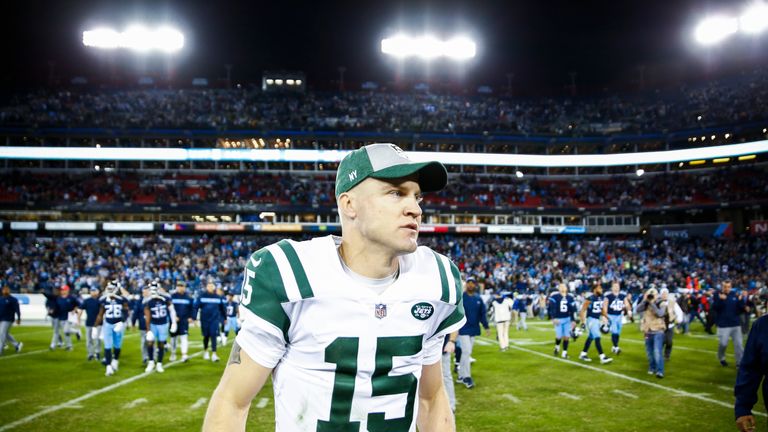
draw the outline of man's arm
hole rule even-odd
[[[443,384],[442,368],[441,361],[438,361],[431,365],[425,365],[422,369],[421,382],[419,388],[419,411],[417,419],[417,423],[419,431],[424,432],[437,431],[441,432],[450,431],[455,431],[455,424],[453,414],[451,410],[447,394]]]
[[[754,430],[748,427],[754,427],[755,423],[754,417],[751,410],[758,400],[758,389],[764,377],[764,371],[761,370],[761,337],[768,333],[765,329],[765,317],[754,323],[751,330],[744,350],[744,354],[739,367],[734,388],[735,402],[735,415],[738,429],[742,431]]]
[[[585,299],[585,300],[580,311],[579,316],[581,321],[584,322],[586,321],[586,313],[588,309],[590,306],[591,302],[589,299]]]
[[[257,363],[248,356],[235,341],[233,345],[228,363],[218,386],[214,392],[207,410],[202,430],[208,432],[215,431],[244,431],[251,402],[255,395],[261,390],[272,370]]]

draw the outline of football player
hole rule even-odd
[[[619,343],[624,313],[626,312],[627,316],[631,317],[632,313],[631,296],[620,290],[620,286],[618,281],[614,281],[611,286],[611,292],[605,295],[604,308],[604,313],[608,318],[610,325],[610,329],[612,344],[612,353],[617,355],[621,353]]]
[[[177,318],[173,304],[170,297],[161,293],[161,288],[159,280],[155,280],[149,284],[149,297],[144,300],[144,313],[146,322],[150,325],[147,334],[147,351],[149,360],[146,367],[145,372],[151,372],[155,370],[160,373],[164,372],[163,361],[165,345],[168,338],[169,328],[169,316],[170,318],[170,332],[175,333],[177,329]],[[157,356],[157,362],[155,362],[154,342],[156,339],[158,347]]]
[[[101,328],[96,326],[96,321],[101,310],[100,292],[98,287],[93,286],[90,290],[90,295],[82,303],[82,308],[86,314],[86,342],[88,354],[87,360],[100,359],[101,332]]]
[[[549,299],[548,303],[549,315],[554,325],[556,334],[554,352],[555,357],[560,353],[560,346],[561,340],[563,345],[561,357],[568,358],[568,347],[573,324],[572,319],[577,311],[574,297],[568,293],[568,287],[563,283],[558,284],[558,292],[554,293]]]
[[[206,286],[206,291],[200,294],[195,303],[195,310],[192,316],[197,317],[199,313],[203,338],[204,350],[203,359],[215,362],[220,361],[217,352],[217,340],[221,323],[221,317],[226,316],[226,311],[224,307],[225,300],[215,292],[216,285],[212,282],[208,282]],[[211,345],[211,353],[209,354],[208,349],[209,341]]]
[[[170,361],[175,361],[176,355],[177,342],[180,341],[181,359],[184,363],[188,361],[188,333],[189,325],[192,321],[193,299],[186,291],[186,282],[179,280],[176,284],[176,289],[171,295],[172,302],[177,316],[177,328],[175,333],[172,333],[171,344],[171,350]]]
[[[57,335],[60,339],[59,328],[63,328],[65,349],[71,351],[72,349],[72,340],[71,335],[74,333],[69,317],[70,312],[79,312],[79,303],[76,297],[70,294],[70,286],[64,285],[59,290],[60,294],[56,299],[56,311],[57,315],[54,321],[54,333],[50,348],[52,350],[56,348]]]
[[[603,321],[607,323],[607,316],[603,307],[604,299],[602,295],[602,286],[598,281],[593,286],[592,293],[586,297],[580,312],[582,323],[586,321],[586,325],[588,333],[583,350],[579,355],[579,359],[586,362],[593,361],[588,357],[587,353],[592,342],[594,340],[596,348],[598,352],[601,364],[607,364],[614,360],[606,356],[603,351],[601,341],[601,332],[600,328]]]
[[[453,416],[443,383],[441,360],[445,336],[461,328],[465,320],[462,305],[462,283],[458,268],[446,257],[418,244],[422,191],[440,191],[447,183],[447,172],[440,162],[412,162],[400,148],[391,144],[372,144],[349,153],[339,164],[335,190],[342,227],[342,237],[326,236],[303,242],[284,240],[253,253],[246,264],[241,300],[242,328],[237,335],[225,373],[209,404],[203,430],[243,430],[252,398],[257,394],[271,374],[275,398],[277,431],[311,430],[324,431],[381,430],[415,431],[417,426],[422,430],[455,431]]]
[[[234,331],[235,335],[239,332],[239,327],[238,320],[240,315],[238,305],[238,303],[233,300],[233,292],[227,292],[226,297],[225,309],[226,311],[226,321],[224,331],[224,336],[222,345],[226,345],[227,340],[230,331]]]
[[[101,325],[101,333],[104,344],[104,361],[106,365],[106,370],[105,375],[110,376],[114,374],[118,369],[125,324],[128,316],[128,303],[126,299],[119,294],[120,283],[117,279],[109,282],[105,288],[103,296],[99,299],[100,309],[93,328],[91,330],[91,337],[98,339],[98,330]]]

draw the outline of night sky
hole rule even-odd
[[[53,1],[27,0],[7,2],[0,6],[4,22],[2,86],[5,91],[46,84],[53,61],[55,76],[65,81],[78,74],[98,81],[117,71],[126,75],[167,73],[181,82],[200,75],[215,80],[225,75],[224,64],[231,63],[234,82],[259,82],[263,70],[300,70],[306,72],[311,87],[332,87],[340,66],[346,66],[345,80],[353,87],[364,81],[391,82],[397,74],[409,80],[442,80],[469,86],[488,84],[499,88],[507,84],[506,73],[514,72],[513,85],[520,93],[561,94],[569,82],[569,72],[577,72],[577,84],[587,93],[607,88],[631,88],[638,84],[642,66],[647,85],[661,85],[682,80],[703,79],[765,63],[768,37],[756,40],[733,40],[724,46],[708,50],[696,46],[689,40],[695,21],[711,11],[741,11],[745,2],[688,0],[620,1],[405,1],[269,2],[247,1]],[[183,52],[170,61],[159,56],[144,58],[125,52],[107,54],[84,48],[81,43],[81,31],[100,23],[122,29],[132,21],[176,24],[185,34],[188,42]],[[428,29],[439,35],[466,33],[478,40],[478,57],[462,67],[446,61],[428,65],[415,61],[400,66],[379,52],[379,40],[399,29],[418,35]]]

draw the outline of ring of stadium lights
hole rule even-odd
[[[276,162],[338,162],[350,151],[328,150],[267,149],[213,149],[85,147],[32,147],[10,146],[0,148],[0,159],[55,160],[166,161],[253,161]],[[408,152],[409,158],[417,162],[435,160],[451,165],[476,165],[546,167],[571,167],[624,166],[667,163],[741,156],[768,152],[768,139],[746,143],[665,151],[609,154],[549,155],[480,153],[440,152]]]
[[[720,15],[708,17],[704,19],[698,24],[694,30],[694,39],[699,43],[703,45],[712,45],[720,42],[732,35],[739,32],[749,35],[756,35],[768,29],[768,4],[760,3],[755,3],[744,10],[739,17]]]

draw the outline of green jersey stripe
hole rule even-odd
[[[463,296],[463,287],[461,278],[460,273],[458,267],[454,264],[450,262],[450,267],[453,278],[453,290],[451,294],[456,294],[451,296],[452,304],[457,304]]]
[[[288,240],[283,240],[277,243],[287,258],[296,280],[300,294],[302,299],[313,298],[314,294],[303,266],[295,250]]]
[[[256,315],[275,326],[282,332],[286,342],[288,341],[288,332],[290,325],[290,320],[282,307],[281,303],[288,302],[288,298],[278,266],[274,258],[267,249],[263,249],[253,254],[246,265],[241,300],[241,304]]]
[[[450,297],[450,293],[446,271],[442,262],[441,258],[439,254],[433,251],[436,260],[436,264],[439,272],[441,283],[442,290],[441,301],[449,304]]]
[[[445,329],[453,325],[458,323],[464,319],[465,314],[463,306],[463,295],[459,301],[454,310],[450,315],[441,322],[435,331],[430,337],[431,337],[439,333]]]

